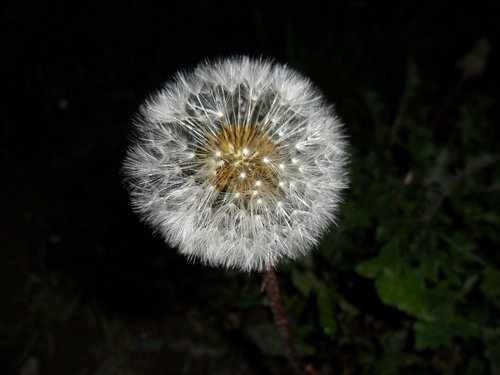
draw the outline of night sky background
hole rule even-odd
[[[327,6],[311,1],[212,2],[202,0],[155,4],[138,1],[35,2],[9,1],[0,4],[1,107],[0,118],[0,374],[279,374],[290,371],[275,330],[258,274],[241,274],[191,264],[164,243],[132,212],[120,169],[130,140],[132,119],[142,101],[180,70],[190,69],[203,60],[237,54],[270,58],[295,68],[316,83],[344,121],[354,157],[351,163],[352,186],[338,225],[313,255],[278,269],[285,302],[302,357],[321,374],[466,374],[500,374],[498,334],[499,293],[495,280],[500,281],[498,197],[499,55],[500,3],[475,1],[397,2],[341,1]],[[457,272],[457,283],[470,285],[470,294],[453,304],[453,310],[467,321],[492,327],[488,340],[453,327],[449,329],[459,333],[449,344],[417,348],[412,326],[422,315],[383,297],[377,284],[356,266],[377,255],[388,239],[379,236],[384,220],[396,220],[400,225],[382,227],[389,236],[409,237],[418,230],[409,229],[426,211],[416,208],[425,185],[424,171],[439,163],[440,147],[454,155],[445,174],[459,171],[467,162],[457,145],[462,141],[474,155],[487,155],[478,179],[492,188],[487,193],[468,183],[458,191],[480,205],[464,213],[458,209],[460,197],[445,198],[430,226],[451,238],[460,231],[463,245],[473,238],[471,254],[482,261],[464,260]],[[401,198],[409,205],[394,203],[394,211],[378,216],[367,211],[365,202],[376,201],[396,177],[417,186]],[[407,87],[409,67],[413,67],[421,85],[412,102],[413,113],[400,115]],[[397,350],[404,358],[392,366],[386,364],[388,335],[404,332],[409,332]],[[469,116],[467,141],[452,124],[466,112]],[[403,118],[393,146],[386,145],[394,118]],[[477,211],[490,220],[481,227],[466,220]],[[487,64],[477,72],[462,60],[470,51],[477,64]],[[411,150],[428,148],[434,157],[406,151],[411,140]],[[413,140],[419,126],[428,129],[423,140]],[[334,334],[324,329],[327,320],[339,325]],[[300,275],[314,275],[314,281],[306,285]],[[454,280],[443,268],[441,280]],[[326,294],[333,308],[325,308]],[[410,117],[414,128],[406,128]]]

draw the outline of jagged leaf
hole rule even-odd
[[[386,269],[377,279],[375,283],[377,291],[381,299],[385,304],[396,307],[401,310],[423,320],[432,321],[435,317],[432,312],[432,300],[429,295],[429,291],[426,288],[422,274],[419,269],[407,271],[403,274]]]
[[[462,317],[451,315],[432,322],[417,321],[414,326],[415,340],[415,350],[436,349],[443,346],[450,346],[452,343],[452,339],[457,336],[465,339],[479,334],[479,330],[476,325],[466,320]]]
[[[392,268],[399,263],[399,239],[395,238],[387,243],[380,251],[379,255],[376,257],[359,264],[356,268],[356,272],[365,277],[370,278],[375,278],[380,272],[386,268]]]

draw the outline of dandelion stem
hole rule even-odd
[[[278,281],[275,273],[273,269],[268,269],[263,272],[263,277],[275,323],[285,346],[289,359],[290,363],[294,369],[295,373],[300,374],[304,374],[304,370],[298,355],[290,333],[288,322],[284,310],[280,294]]]

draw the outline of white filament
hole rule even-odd
[[[135,125],[138,135],[128,153],[124,166],[131,193],[133,208],[171,245],[192,260],[199,260],[207,264],[249,271],[275,267],[282,258],[294,259],[309,252],[335,220],[342,191],[347,187],[346,166],[346,146],[339,119],[310,81],[288,67],[261,60],[238,57],[200,65],[191,73],[180,73],[142,106]],[[262,162],[276,181],[266,181],[256,174],[251,165],[238,176],[246,181],[251,178],[252,192],[221,190],[217,188],[217,170],[224,164],[222,151],[214,148],[213,142],[224,126],[251,125],[264,134],[275,147],[277,156],[262,155]],[[229,145],[233,153],[243,157],[259,155],[259,150],[245,148],[238,150],[238,145]],[[200,150],[212,149],[211,155],[200,155]]]

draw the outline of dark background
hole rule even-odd
[[[119,169],[129,143],[131,120],[141,102],[179,70],[191,68],[204,59],[239,54],[268,57],[287,64],[311,78],[335,106],[345,124],[351,146],[351,185],[339,224],[311,256],[277,270],[301,356],[323,374],[395,374],[404,372],[419,374],[500,374],[499,319],[500,243],[498,143],[499,55],[498,32],[499,6],[480,2],[375,2],[353,0],[333,3],[330,8],[312,1],[236,2],[188,1],[157,5],[139,1],[36,2],[5,2],[0,6],[1,106],[0,158],[2,170],[0,186],[0,374],[154,374],[177,373],[257,374],[290,372],[256,274],[246,275],[189,264],[133,215]],[[363,263],[396,244],[401,254],[376,267]],[[425,326],[438,322],[440,338],[429,338],[436,329]],[[423,274],[424,265],[435,265],[435,273]],[[389,285],[402,285],[402,290],[385,289],[389,274]],[[438,312],[431,309],[447,300]]]

